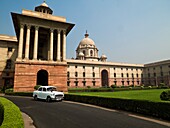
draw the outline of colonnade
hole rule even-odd
[[[54,58],[58,61],[64,61],[66,60],[66,30],[59,29],[49,28],[50,36],[50,51],[49,60],[47,61],[52,61],[54,60],[53,55],[56,54],[57,54],[57,58]],[[25,52],[24,50],[25,54],[24,59],[29,60],[30,44],[30,33],[31,25],[27,25],[26,23],[26,35]],[[22,55],[24,40],[24,30],[25,24],[21,24],[20,27],[19,45],[18,52],[18,59],[22,59]],[[34,43],[33,50],[33,60],[37,60],[38,50],[38,40],[39,30],[39,26],[32,26],[35,27]],[[57,30],[57,42],[54,42],[54,30]],[[57,43],[57,51],[55,54],[53,50],[54,43]],[[63,38],[61,44],[61,37]],[[62,49],[62,55],[61,52],[61,47]],[[61,31],[62,33],[64,35],[61,35]],[[62,43],[62,47],[61,45]],[[62,60],[61,59],[62,57]]]

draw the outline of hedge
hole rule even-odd
[[[112,98],[108,98],[93,96],[85,96],[69,94],[65,94],[65,100],[73,101],[78,102],[90,104],[99,106],[114,109],[118,109],[133,112],[142,114],[156,117],[161,118],[166,120],[170,120],[170,103],[164,102],[155,102],[143,100],[136,100],[128,99]]]
[[[68,92],[72,93],[79,92],[107,92],[120,91],[135,90],[140,90],[155,89],[163,89],[161,87],[153,86],[143,87],[145,86],[136,86],[134,87],[124,86],[122,87],[113,88],[109,87],[105,88],[104,87],[98,88],[70,88],[69,87]],[[167,86],[166,88],[168,88]]]
[[[0,97],[0,101],[4,108],[3,122],[2,123],[0,127],[3,128],[24,128],[24,122],[19,108],[14,104],[10,101],[2,97]]]
[[[1,102],[0,103],[0,127],[3,121],[4,115],[4,108]]]

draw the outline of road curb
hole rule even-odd
[[[25,113],[22,112],[22,116],[24,121],[24,128],[36,128],[33,123],[33,120],[30,118],[32,117],[30,117]]]

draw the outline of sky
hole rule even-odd
[[[170,59],[170,0],[46,0],[46,2],[53,11],[53,15],[66,17],[67,22],[75,24],[74,28],[70,32],[67,37],[67,58],[77,57],[75,51],[78,45],[83,38],[86,31],[87,30],[89,34],[89,38],[91,38],[94,42],[99,51],[99,56],[104,54],[108,57],[107,61],[127,63],[144,64],[159,61]],[[33,10],[37,6],[43,3],[43,0],[0,0],[0,34],[4,34],[13,36],[17,35],[15,33],[13,24],[11,16],[11,12],[20,13],[22,12],[22,9]]]

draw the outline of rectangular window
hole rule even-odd
[[[86,81],[81,82],[83,83],[83,86],[86,86]]]
[[[121,73],[122,79],[123,77],[123,73]]]
[[[85,69],[85,66],[83,66],[83,69]]]
[[[77,68],[77,66],[74,67]]]
[[[92,82],[94,87],[96,82],[94,81],[93,81]]]
[[[67,81],[67,86],[70,86],[70,81]]]
[[[127,72],[127,77],[128,79],[129,75]]]
[[[83,72],[83,77],[85,77],[85,72]]]
[[[93,72],[93,77],[95,77],[95,72]]]
[[[75,77],[78,77],[78,72],[75,72]]]
[[[114,77],[116,77],[116,73],[114,73]]]

